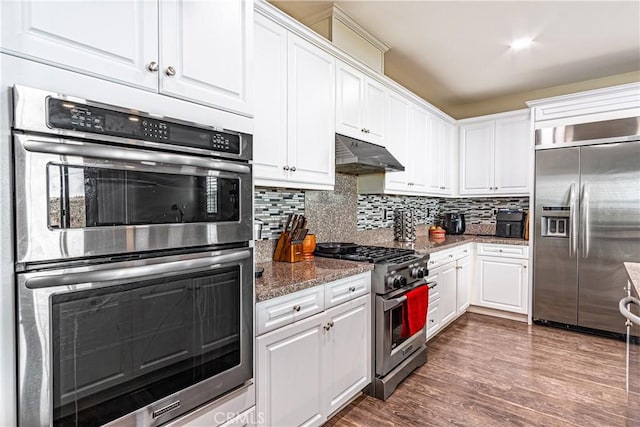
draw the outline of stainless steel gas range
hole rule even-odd
[[[414,250],[371,246],[346,245],[343,252],[337,245],[330,251],[317,250],[315,255],[364,262],[370,262],[375,265],[372,275],[373,305],[372,316],[373,328],[373,381],[366,393],[385,401],[403,380],[414,370],[427,362],[426,336],[425,327],[408,336],[403,331],[403,323],[407,308],[407,294],[422,286],[436,287],[436,282],[427,283],[426,278],[428,276],[427,263],[429,256],[416,254]]]

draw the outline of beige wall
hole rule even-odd
[[[526,101],[562,95],[640,81],[640,71],[636,71],[627,73],[590,80],[578,82],[531,91],[514,94],[467,104],[436,105],[448,114],[457,119],[472,117],[508,111],[527,108]],[[427,101],[432,102],[428,98]]]

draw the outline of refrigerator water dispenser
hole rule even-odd
[[[544,214],[541,218],[542,222],[541,227],[541,237],[558,237],[569,238],[570,222],[570,218],[569,216],[570,212],[569,207],[543,207]]]

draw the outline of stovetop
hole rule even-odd
[[[416,256],[414,250],[408,249],[393,248],[373,246],[357,246],[353,252],[344,254],[340,254],[320,252],[316,251],[314,255],[322,257],[334,258],[355,261],[368,262],[376,264],[385,263],[390,263],[399,264],[414,259]]]

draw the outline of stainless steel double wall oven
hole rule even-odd
[[[245,385],[253,376],[253,302],[252,199],[251,136],[29,88],[14,87],[14,144],[16,255],[18,310],[19,421],[21,426],[156,425],[165,422],[228,391]]]

